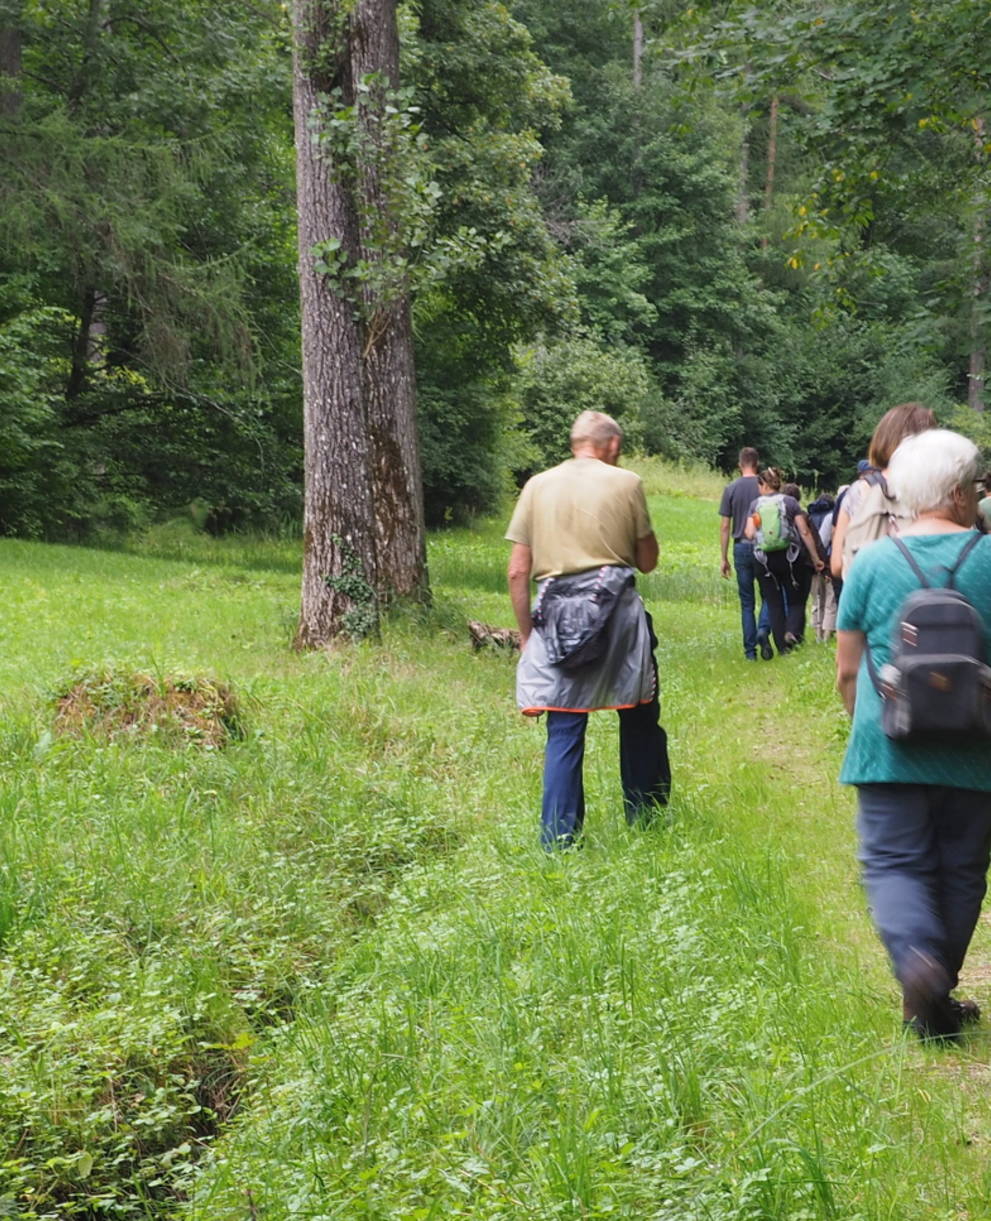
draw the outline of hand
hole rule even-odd
[[[724,558],[721,563],[721,574],[723,578],[729,578],[731,571],[731,566],[728,559]]]
[[[821,559],[817,558],[814,563],[815,570],[817,574],[822,573],[825,568],[825,564]]]

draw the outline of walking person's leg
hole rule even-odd
[[[588,715],[584,712],[547,712],[547,741],[544,761],[541,842],[547,851],[570,846],[581,833],[585,814],[583,778],[583,759]]]
[[[991,852],[991,793],[960,789],[936,789],[936,844],[939,860],[938,907],[944,930],[945,943],[943,960],[950,979],[951,988],[956,987],[960,970],[978,920],[987,886],[987,874]]]
[[[753,545],[750,541],[734,542],[733,553],[734,570],[736,574],[741,611],[741,622],[745,657],[751,659],[756,657],[758,628],[755,616],[755,602],[754,583],[756,578]]]
[[[906,784],[872,784],[858,786],[858,830],[863,880],[875,927],[888,953],[896,977],[902,985],[905,1016],[911,1018],[922,1037],[953,1037],[959,1029],[959,1020],[948,997],[954,980],[947,957],[946,931],[940,911],[940,864],[931,787]]]
[[[620,769],[625,813],[628,823],[648,825],[657,808],[667,804],[671,786],[671,774],[666,731],[660,726],[659,688],[655,651],[657,643],[650,614],[645,612],[651,641],[651,659],[654,677],[654,697],[651,702],[618,711],[620,727]]]
[[[825,591],[825,605],[823,619],[823,632],[824,640],[828,641],[836,633],[837,603],[837,597],[834,585],[832,581],[824,577]]]
[[[786,631],[794,643],[801,643],[804,637],[806,621],[806,610],[813,571],[808,565],[799,560],[789,565],[790,573],[786,619]]]
[[[759,561],[756,566],[758,580],[765,605],[768,609],[771,632],[778,652],[786,651],[785,633],[786,629],[784,605],[781,586],[778,579],[770,569]]]
[[[818,572],[813,578],[811,587],[812,607],[812,625],[816,642],[821,644],[825,639],[824,627],[825,611],[825,604],[827,580],[824,574]]]

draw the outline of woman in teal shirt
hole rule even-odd
[[[984,898],[991,843],[991,743],[977,739],[909,744],[887,738],[881,728],[881,700],[868,671],[865,643],[878,670],[889,660],[893,630],[904,598],[920,586],[911,566],[890,538],[865,547],[852,565],[841,596],[838,615],[837,686],[853,723],[840,781],[858,786],[859,855],[873,919],[903,989],[904,1017],[924,1039],[956,1040],[962,1022],[980,1016],[975,1004],[951,998]],[[944,430],[930,430],[902,441],[891,460],[888,479],[897,496],[916,516],[900,537],[932,585],[943,586],[973,532],[977,516],[979,451],[967,438]],[[991,535],[981,538],[954,576],[954,585],[982,615],[986,644],[991,641]]]

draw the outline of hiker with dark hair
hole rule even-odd
[[[833,576],[843,580],[855,554],[864,545],[881,537],[900,532],[904,512],[890,494],[886,482],[887,466],[900,441],[936,426],[933,411],[918,402],[909,402],[892,407],[884,414],[874,430],[869,447],[867,463],[862,470],[858,463],[858,480],[847,490],[836,518],[833,537],[831,568]]]
[[[795,500],[799,507],[795,518],[796,523],[801,519],[806,525],[812,538],[816,554],[821,562],[822,568],[815,568],[807,548],[801,547],[793,568],[794,588],[786,587],[784,591],[786,620],[793,624],[792,630],[799,644],[803,642],[807,616],[807,604],[814,579],[826,569],[827,559],[819,534],[809,515],[800,505],[801,489],[793,482],[785,482],[781,487],[782,494]],[[801,612],[788,618],[792,600],[798,603]]]
[[[985,894],[991,844],[991,676],[985,663],[991,643],[991,539],[976,531],[978,450],[968,439],[943,429],[905,438],[885,463],[892,490],[913,516],[898,536],[887,537],[862,550],[850,567],[838,613],[837,686],[853,722],[840,780],[857,787],[859,854],[871,915],[903,990],[903,1018],[923,1039],[956,1040],[963,1022],[980,1016],[975,1005],[952,997]]]
[[[804,576],[807,570],[801,560],[803,547],[813,571],[820,571],[824,565],[820,558],[805,515],[796,499],[783,493],[780,472],[769,466],[758,475],[759,494],[750,507],[745,528],[745,536],[753,541],[758,581],[769,612],[771,631],[778,653],[787,653],[799,643],[804,629],[805,607],[811,577]]]
[[[747,660],[756,660],[758,647],[764,659],[770,659],[773,655],[768,639],[770,630],[767,606],[763,599],[759,619],[755,615],[755,583],[757,575],[753,543],[745,537],[746,515],[758,493],[757,472],[759,456],[755,448],[747,446],[740,450],[738,464],[740,475],[724,488],[719,508],[720,524],[721,576],[728,579],[730,575],[729,542],[733,540],[733,568],[735,572],[740,603],[744,653]]]

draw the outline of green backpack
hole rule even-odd
[[[757,549],[766,552],[786,550],[794,540],[786,513],[783,494],[760,495],[756,501],[754,513],[756,526],[755,545]]]

